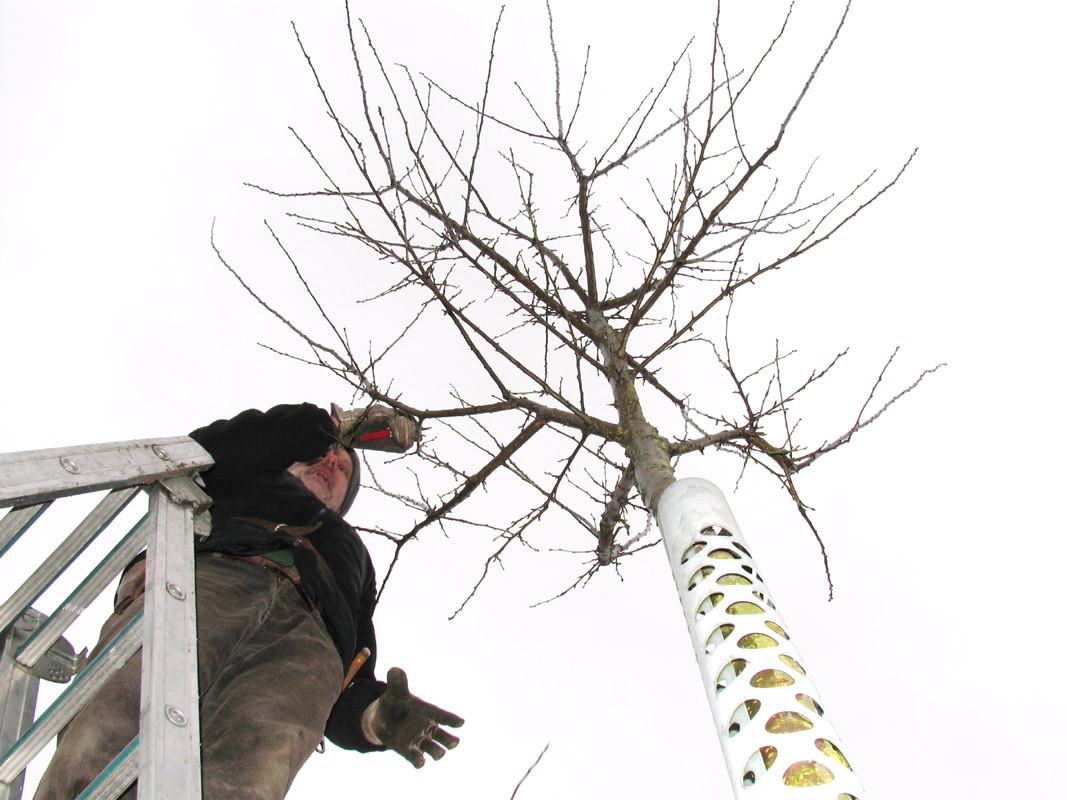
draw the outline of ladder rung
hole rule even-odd
[[[0,630],[4,630],[32,603],[38,598],[58,575],[82,552],[101,530],[106,527],[140,490],[138,486],[113,490],[96,506],[54,552],[26,581],[23,585],[0,606]]]
[[[136,779],[139,768],[139,737],[134,737],[130,744],[126,746],[85,790],[75,800],[113,800],[127,788]]]
[[[143,612],[140,612],[78,676],[60,697],[0,759],[0,783],[11,783],[43,748],[85,705],[105,682],[142,646],[142,634]]]
[[[74,592],[66,599],[57,612],[53,615],[32,635],[15,656],[18,663],[27,668],[32,667],[77,618],[86,607],[133,558],[137,553],[144,549],[147,536],[147,514],[136,525]]]
[[[8,547],[48,508],[52,501],[15,508],[11,509],[0,521],[0,556],[2,556]]]

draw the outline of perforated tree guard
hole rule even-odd
[[[704,479],[690,478],[674,482],[660,497],[657,516],[736,797],[740,799],[795,798],[802,800],[855,800],[866,797],[842,749],[841,744],[766,587],[721,490]]]

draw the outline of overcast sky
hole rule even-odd
[[[1054,758],[1067,706],[1055,659],[1065,527],[1060,505],[1063,312],[1063,197],[1061,9],[1028,0],[1012,4],[860,0],[780,159],[795,166],[817,156],[830,178],[849,186],[873,168],[890,175],[917,146],[919,155],[897,188],[792,276],[767,285],[766,337],[787,339],[817,362],[847,346],[855,379],[811,415],[855,414],[863,383],[900,344],[895,386],[940,361],[949,365],[853,442],[801,476],[830,553],[837,592],[829,605],[818,550],[784,497],[757,479],[734,489],[737,463],[711,455],[681,468],[721,484],[870,797],[984,798],[1058,795]],[[287,128],[321,129],[323,112],[289,24],[294,20],[314,58],[339,76],[345,70],[347,39],[341,2],[186,2],[166,7],[132,2],[0,2],[0,333],[5,375],[0,401],[0,451],[181,434],[215,418],[279,402],[349,400],[346,385],[258,346],[293,347],[292,339],[223,271],[208,244],[212,222],[225,253],[277,298],[291,295],[261,222],[285,209],[242,185],[247,181],[301,188],[313,175]],[[729,796],[727,777],[666,563],[655,549],[560,602],[528,608],[573,580],[577,563],[524,554],[455,621],[448,621],[487,550],[427,536],[378,612],[380,664],[407,667],[413,691],[468,718],[460,749],[418,773],[392,755],[358,756],[330,747],[307,764],[289,796],[315,799],[327,791],[377,797],[507,797],[543,747],[551,745],[518,797]],[[675,0],[645,4],[573,0],[553,9],[565,54],[575,65],[588,42],[605,114],[646,92],[691,35],[708,45],[714,13],[709,3]],[[387,58],[476,91],[498,5],[398,0],[355,4]],[[548,82],[543,4],[518,0],[507,5],[500,45],[531,86]],[[742,55],[775,21],[781,3],[726,0],[726,45]],[[797,32],[785,51],[805,71],[834,24],[827,3],[798,0]],[[311,258],[322,276],[345,268],[343,250],[331,242]],[[355,314],[345,320],[353,337],[372,337],[376,320]],[[413,363],[402,379],[417,393],[420,365]]]

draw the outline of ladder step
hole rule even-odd
[[[12,783],[33,759],[86,704],[103,684],[142,646],[143,612],[140,612],[78,676],[59,698],[0,759],[0,783]]]
[[[146,514],[100,564],[64,602],[59,608],[30,638],[16,654],[16,659],[22,667],[31,668],[44,653],[57,641],[88,605],[133,558],[139,552],[145,548],[148,527]]]
[[[5,553],[9,545],[16,541],[23,532],[30,527],[43,512],[51,505],[52,500],[46,502],[11,509],[0,521],[0,557]]]
[[[113,800],[130,786],[132,782],[136,780],[139,768],[139,737],[135,737],[84,791],[75,800]]]

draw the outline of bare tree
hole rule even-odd
[[[653,521],[658,520],[736,794],[773,771],[777,787],[831,784],[837,797],[858,797],[862,791],[721,493],[709,482],[675,480],[678,459],[712,448],[770,473],[787,493],[820,547],[831,599],[834,593],[826,551],[797,480],[798,473],[844,445],[937,367],[894,392],[883,388],[894,352],[856,402],[857,412],[811,446],[801,438],[799,406],[847,354],[839,351],[814,368],[796,368],[794,351],[777,344],[761,359],[731,336],[731,320],[751,287],[807,257],[897,183],[912,157],[886,179],[872,172],[842,193],[812,190],[814,164],[794,176],[774,159],[846,22],[849,5],[805,71],[769,130],[751,134],[744,113],[789,32],[791,9],[752,65],[738,70],[727,58],[717,18],[707,59],[686,44],[654,88],[638,98],[604,140],[585,133],[591,56],[571,85],[547,7],[550,65],[544,85],[498,88],[498,16],[479,89],[472,97],[403,66],[388,66],[365,27],[347,17],[355,91],[331,88],[300,41],[336,138],[314,145],[293,131],[324,183],[304,192],[260,188],[296,206],[289,216],[304,228],[355,243],[362,254],[358,296],[342,312],[357,321],[368,303],[391,322],[357,355],[322,286],[314,286],[280,237],[271,232],[320,314],[319,333],[263,299],[227,264],[249,292],[301,338],[308,351],[289,355],[324,367],[352,384],[355,399],[388,404],[418,418],[425,431],[407,489],[369,479],[376,490],[407,510],[362,530],[388,538],[395,550],[381,585],[385,589],[405,547],[431,526],[488,533],[484,562],[457,614],[516,546],[576,553],[581,565],[554,590],[554,599],[648,547]]]
[[[431,526],[473,526],[491,534],[483,568],[464,605],[514,545],[542,546],[538,531],[564,532],[583,564],[560,588],[560,595],[647,546],[656,505],[681,457],[713,448],[770,472],[787,492],[822,549],[831,598],[833,589],[824,547],[795,476],[851,439],[931,371],[894,393],[883,390],[892,355],[856,404],[858,412],[814,446],[802,443],[795,407],[846,355],[842,351],[797,374],[793,350],[776,349],[754,365],[740,362],[730,336],[731,311],[748,290],[824,243],[895,184],[908,163],[884,180],[873,172],[843,193],[809,196],[809,170],[792,182],[776,176],[773,160],[848,17],[847,5],[838,25],[799,79],[774,128],[755,136],[745,131],[742,116],[752,90],[789,30],[789,14],[755,63],[741,70],[729,62],[716,24],[709,57],[700,60],[686,44],[654,89],[639,97],[605,141],[587,141],[582,129],[590,55],[571,86],[547,8],[551,61],[544,101],[533,88],[518,84],[500,89],[495,71],[502,16],[496,20],[478,93],[471,97],[402,66],[389,66],[362,24],[347,17],[355,88],[328,89],[311,56],[303,51],[337,138],[330,145],[314,145],[292,131],[323,178],[321,187],[300,191],[262,189],[298,204],[290,216],[306,228],[350,240],[363,251],[358,265],[366,295],[350,300],[354,319],[368,302],[384,306],[397,325],[361,353],[352,348],[345,328],[319,301],[327,287],[312,285],[280,237],[274,236],[321,313],[325,335],[291,323],[289,312],[255,296],[302,339],[311,352],[294,356],[329,369],[351,384],[357,397],[403,409],[426,428],[409,492],[369,482],[409,510],[368,531],[390,539],[396,549],[381,586],[385,588],[405,546]],[[416,351],[416,363],[446,359],[458,380],[435,391],[403,374]],[[495,502],[467,503],[483,486]]]

